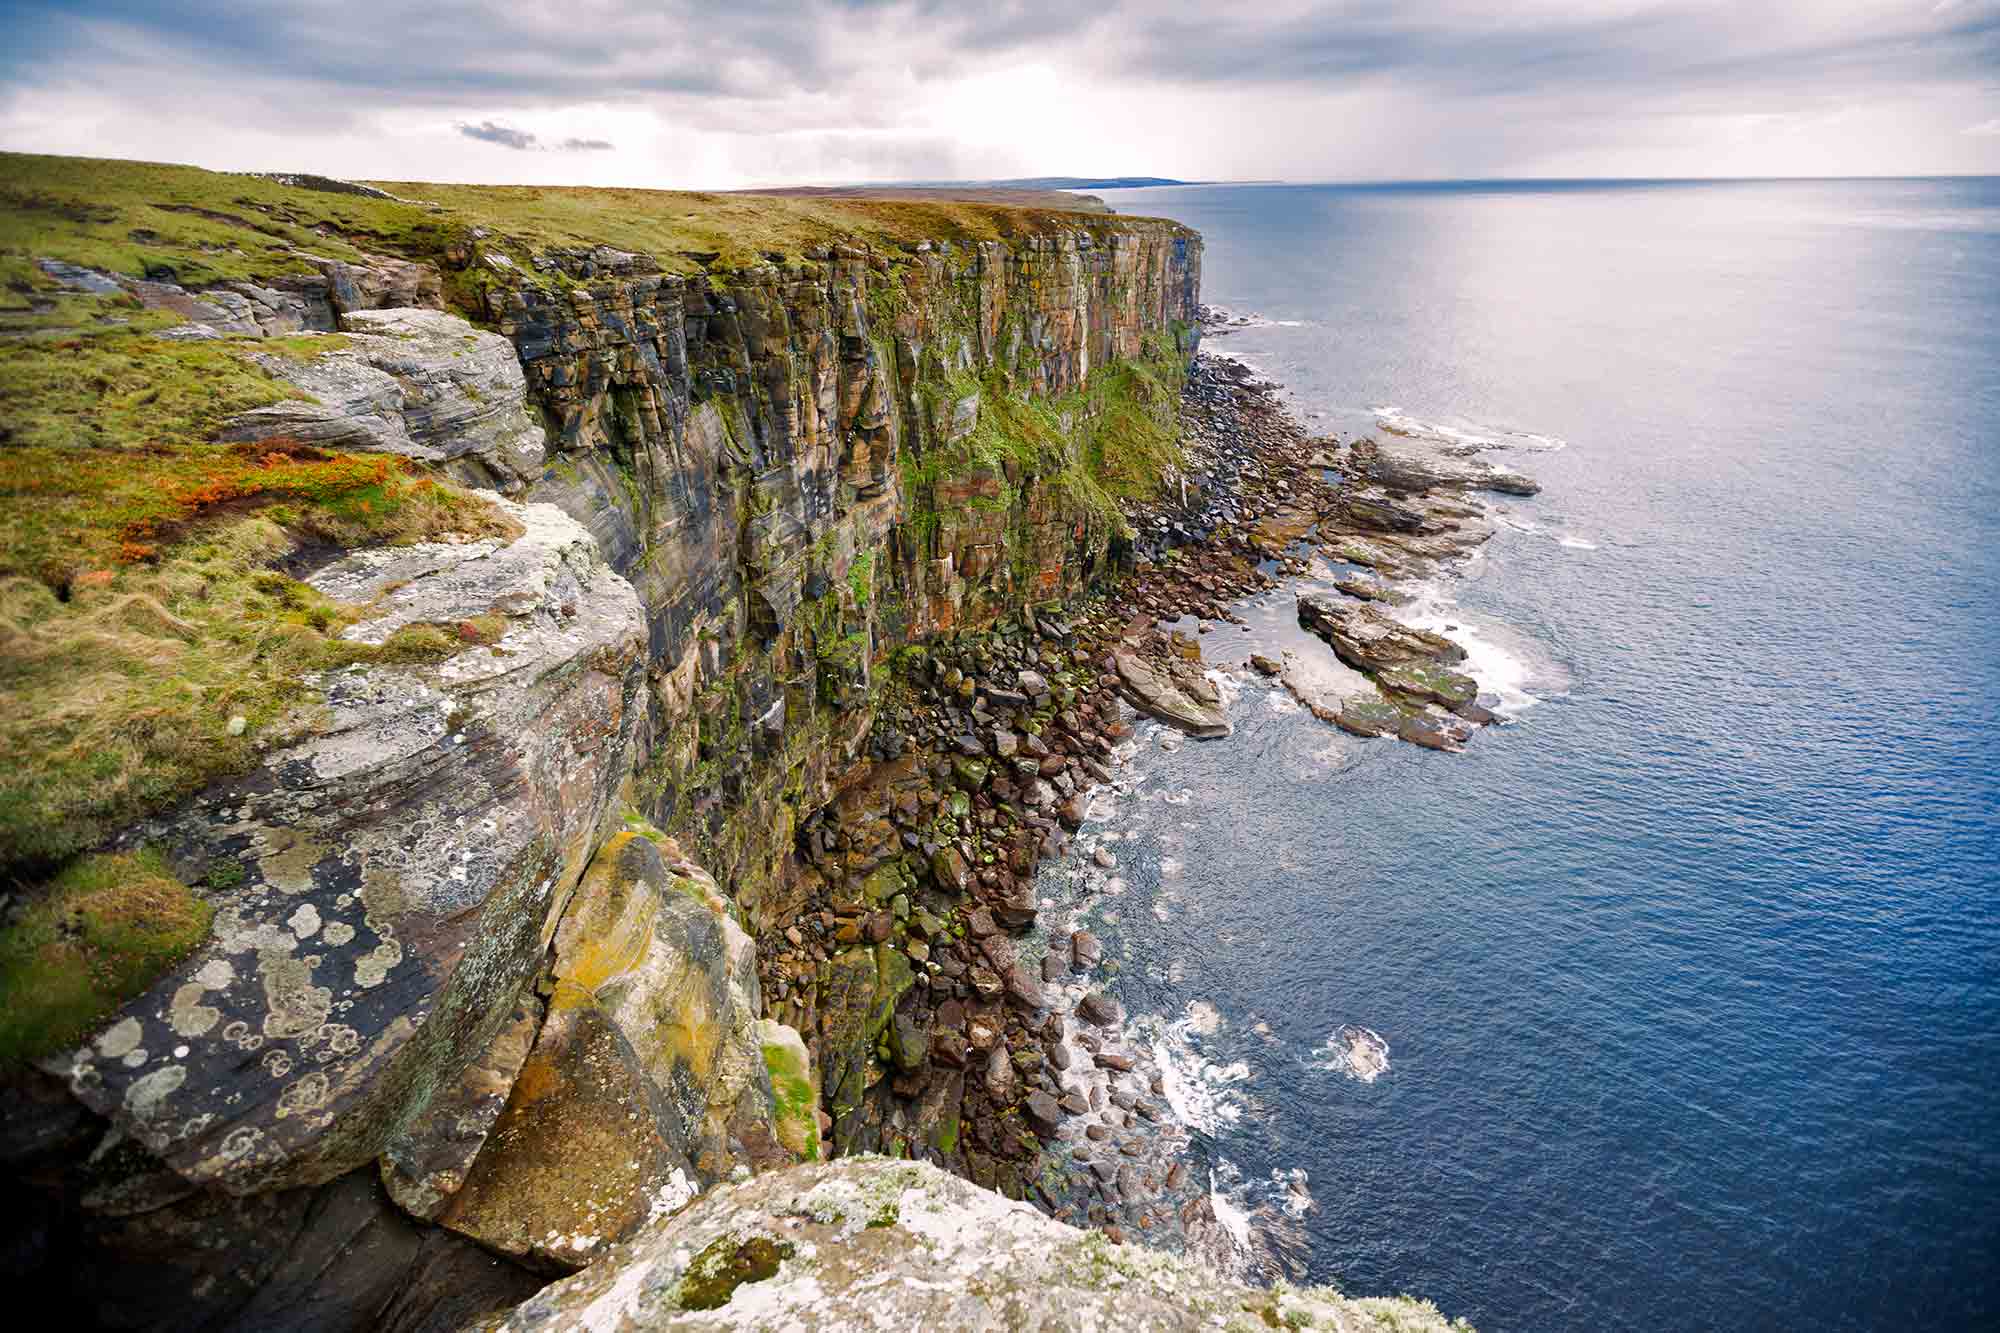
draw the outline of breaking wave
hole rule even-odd
[[[1426,420],[1406,413],[1393,405],[1372,408],[1379,428],[1392,435],[1439,444],[1451,452],[1468,454],[1492,450],[1515,450],[1531,452],[1552,452],[1565,448],[1568,442],[1555,436],[1475,423],[1451,424]]]
[[[1315,1058],[1307,1062],[1310,1068],[1343,1074],[1360,1082],[1372,1083],[1389,1070],[1389,1042],[1371,1028],[1346,1023],[1330,1035],[1326,1043],[1314,1050]]]

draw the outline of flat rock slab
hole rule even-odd
[[[1198,667],[1179,658],[1149,658],[1123,646],[1113,654],[1113,664],[1126,695],[1138,709],[1197,738],[1215,738],[1229,735],[1232,729],[1217,691],[1202,675]]]

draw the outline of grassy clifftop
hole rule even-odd
[[[925,241],[1011,240],[1057,227],[1116,230],[1132,222],[1106,214],[944,199],[889,199],[559,187],[471,186],[405,182],[375,182],[391,199],[290,186],[271,179],[155,163],[0,154],[0,282],[35,281],[31,258],[45,257],[144,278],[150,269],[186,286],[311,270],[297,250],[350,261],[371,250],[415,259],[439,256],[481,228],[488,248],[527,252],[555,247],[606,246],[652,256],[666,271],[686,273],[796,258],[813,246],[844,240],[894,249]]]

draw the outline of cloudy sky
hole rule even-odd
[[[2000,173],[2000,0],[1245,0],[1209,6],[1153,0],[732,0],[714,4],[654,0],[97,0],[0,0],[0,147],[377,178],[726,188],[756,184],[1060,174],[1157,174],[1188,178],[1387,179],[1522,176]]]

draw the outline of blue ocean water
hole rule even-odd
[[[1205,300],[1262,319],[1212,344],[1283,382],[1298,412],[1343,437],[1409,420],[1542,446],[1486,456],[1541,480],[1540,498],[1505,502],[1504,528],[1451,592],[1526,704],[1456,757],[1345,737],[1247,686],[1233,739],[1146,757],[1159,787],[1193,794],[1133,827],[1118,853],[1129,889],[1110,911],[1128,1009],[1170,1017],[1214,1006],[1195,1038],[1220,1103],[1197,1147],[1246,1207],[1302,1168],[1315,1206],[1301,1218],[1304,1268],[1353,1292],[1415,1291],[1486,1330],[2000,1327],[2000,387],[2000,179],[1939,181],[1178,188],[1110,193],[1119,211],[1174,216],[1206,233]],[[1325,1045],[1341,1024],[1363,1024],[1389,1042],[1389,1069],[1371,1083],[1343,1074]]]

